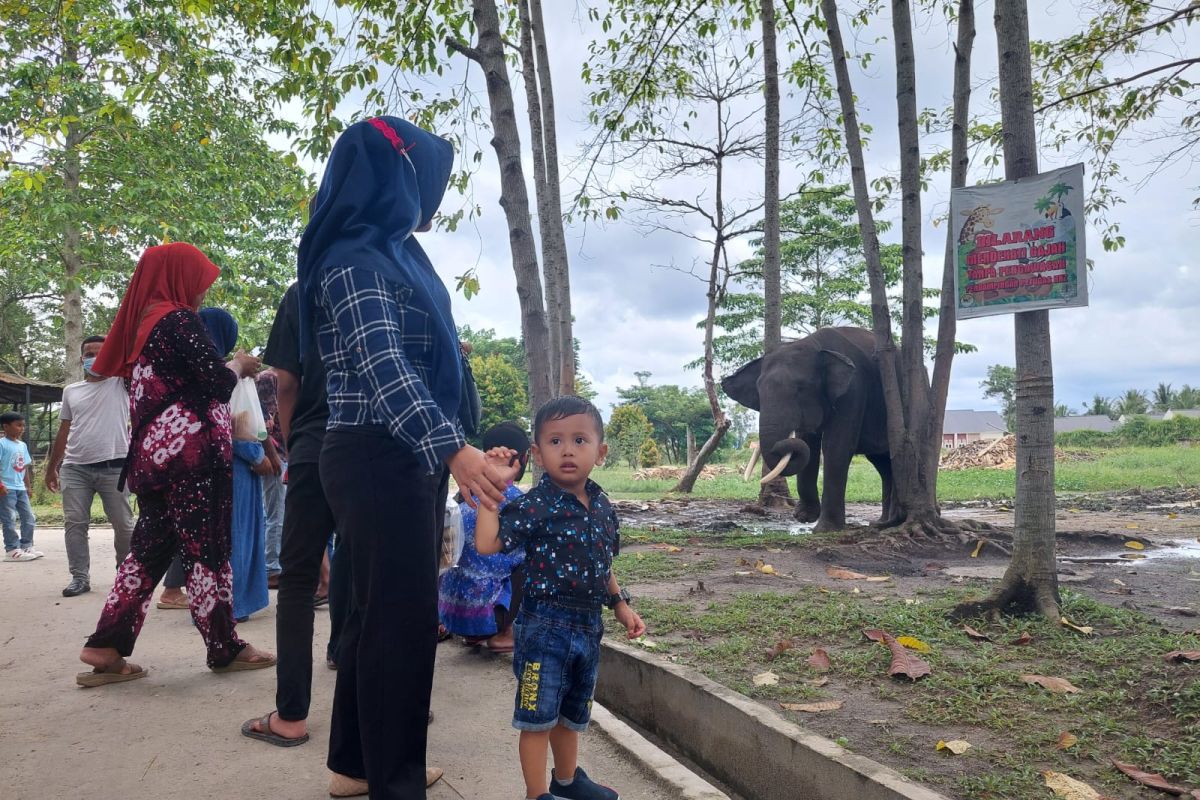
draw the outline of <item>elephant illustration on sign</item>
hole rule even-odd
[[[883,522],[893,518],[897,509],[893,495],[891,458],[888,445],[885,404],[872,332],[861,328],[836,327],[821,329],[802,339],[784,344],[765,356],[750,362],[720,382],[727,396],[760,413],[760,450],[769,471],[763,483],[780,476],[797,476],[798,503],[794,517],[801,522],[816,522],[815,531],[839,530],[845,528],[845,491],[852,456],[862,454],[876,467],[883,484]],[[817,480],[821,460],[824,464],[823,489],[818,496]]]

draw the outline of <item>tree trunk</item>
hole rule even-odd
[[[544,137],[546,210],[542,211],[539,197],[540,228],[549,231],[549,243],[543,235],[543,257],[556,274],[555,286],[557,295],[549,299],[557,304],[556,321],[561,348],[558,354],[558,394],[576,394],[576,366],[574,346],[572,304],[570,288],[569,260],[566,243],[561,200],[561,183],[557,145],[556,116],[551,72],[541,0],[528,0],[532,19],[532,31],[537,60],[537,72],[541,98],[541,119]]]
[[[1015,525],[1012,558],[1000,585],[991,597],[979,604],[967,604],[956,610],[962,614],[1011,609],[1034,610],[1055,621],[1061,619],[1055,555],[1053,407],[1053,375],[1048,311],[1043,310],[1015,314],[1017,443]],[[999,56],[999,78],[1006,180],[1013,180],[1037,174],[1038,166],[1026,0],[997,0],[994,14]]]
[[[939,314],[939,324],[931,394],[932,411],[928,444],[930,451],[928,455],[929,463],[937,464],[942,446],[942,432],[952,365],[956,332],[955,273],[956,240],[948,223]],[[955,51],[951,156],[951,188],[964,187],[969,163],[967,127],[969,122],[971,60],[975,31],[974,0],[960,0],[958,11],[958,35]],[[931,499],[936,503],[937,475],[936,470],[930,488]]]
[[[686,448],[687,446],[686,462],[689,466],[693,463],[696,457],[696,443],[695,432],[689,423],[686,427]]]
[[[764,356],[782,343],[780,241],[780,155],[780,96],[778,66],[776,20],[774,0],[760,0],[763,51],[765,116],[763,277],[764,283]],[[768,507],[779,507],[788,505],[790,490],[787,479],[780,477],[760,487],[759,504]],[[765,475],[768,469],[764,460],[761,472]]]
[[[81,231],[72,216],[68,215],[63,231],[61,254],[63,265],[63,280],[62,284],[65,369],[68,383],[83,380],[82,367],[79,360],[84,336],[83,328],[82,287],[80,275],[84,266],[80,255]],[[63,186],[72,208],[80,208],[81,159],[78,148],[82,137],[78,122],[70,122],[68,127],[63,149],[64,161]],[[64,31],[63,64],[76,64],[78,60],[78,46],[73,39],[73,32]],[[78,116],[68,104],[63,106],[65,115],[74,117]]]
[[[452,39],[448,44],[479,64],[485,76],[493,134],[491,142],[499,161],[501,184],[501,203],[509,230],[510,245],[521,313],[522,334],[526,350],[529,394],[532,409],[537,409],[551,398],[549,359],[549,338],[536,250],[533,237],[528,194],[522,166],[520,140],[495,0],[473,0],[473,17],[478,35],[478,44],[474,49]]]

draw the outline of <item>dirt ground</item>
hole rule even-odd
[[[240,722],[274,708],[275,673],[272,669],[216,676],[205,668],[202,644],[186,612],[151,609],[132,660],[150,670],[146,679],[86,691],[75,686],[74,675],[86,667],[77,661],[78,650],[97,619],[113,576],[111,530],[92,530],[92,593],[63,599],[59,591],[69,581],[61,529],[38,529],[35,542],[48,556],[27,564],[0,564],[0,709],[0,799],[41,800],[82,797],[100,800],[153,800],[195,798],[327,798],[328,720],[335,674],[324,667],[323,653],[328,634],[328,614],[318,609],[310,743],[294,748],[278,748],[240,736]],[[429,745],[430,763],[445,768],[445,778],[428,791],[430,800],[519,798],[525,795],[516,758],[517,734],[510,726],[514,685],[510,657],[486,655],[451,642],[439,646]],[[581,763],[593,775],[618,788],[627,797],[667,800],[673,796],[622,755],[597,729],[581,739]],[[237,628],[245,640],[274,651],[275,613],[273,605]]]
[[[795,522],[786,508],[749,513],[743,501],[697,499],[650,501],[616,501],[623,527],[643,529],[652,540],[655,529],[695,532],[685,549],[698,560],[715,559],[717,565],[702,578],[710,601],[748,590],[779,589],[782,581],[829,583],[825,569],[833,564],[871,575],[892,574],[899,591],[910,593],[973,579],[997,580],[1007,563],[1013,520],[1012,504],[997,500],[945,505],[946,517],[976,519],[1001,529],[992,537],[1000,547],[984,545],[976,557],[971,557],[979,542],[973,538],[899,547],[883,542],[864,525],[879,514],[878,505],[848,504],[847,519],[859,527],[844,535],[805,541],[812,526]],[[1146,612],[1174,631],[1200,628],[1200,506],[1200,488],[1061,497],[1056,516],[1060,581],[1106,602]],[[643,595],[676,600],[695,587],[695,578],[647,582],[636,587]],[[765,575],[745,566],[762,558],[781,575]],[[734,535],[746,547],[706,546],[709,541]],[[653,549],[651,544],[631,544],[624,552]],[[779,534],[793,535],[796,547],[786,546]],[[1136,541],[1145,547],[1135,552],[1124,542]],[[758,534],[765,538],[762,547],[748,541]],[[1111,583],[1117,577],[1125,587]]]

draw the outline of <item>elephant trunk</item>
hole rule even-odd
[[[808,445],[801,439],[796,437],[794,430],[789,437],[778,440],[768,451],[764,451],[764,461],[769,464],[774,459],[776,462],[770,472],[762,478],[761,483],[765,485],[782,475],[786,477],[798,474],[806,465],[810,457],[810,451]]]

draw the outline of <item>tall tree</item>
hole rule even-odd
[[[1016,494],[1012,557],[998,588],[985,600],[960,606],[958,613],[973,614],[1013,609],[1038,612],[1053,621],[1061,619],[1055,554],[1054,433],[1054,392],[1049,312],[1043,310],[1014,314],[1016,349],[1015,402],[1017,435]],[[1025,0],[996,0],[994,15],[999,57],[999,81],[1006,179],[1014,180],[1038,174],[1038,164],[1027,6]]]
[[[986,379],[979,384],[985,398],[998,399],[1001,403],[1001,413],[1004,417],[1007,428],[1010,432],[1016,431],[1015,405],[1016,385],[1016,370],[1011,366],[996,364],[988,366]]]
[[[922,184],[916,93],[915,60],[908,0],[893,0],[891,17],[896,59],[897,107],[901,159],[900,180],[902,223],[903,272],[902,333],[906,347],[898,354],[893,338],[878,233],[866,176],[861,134],[842,35],[836,0],[822,0],[821,8],[835,72],[856,207],[862,232],[869,277],[873,328],[888,416],[888,433],[899,511],[900,530],[910,535],[936,534],[959,527],[940,517],[936,503],[937,452],[940,448],[942,404],[924,372],[923,348],[911,344],[923,341],[923,292],[920,196]],[[968,102],[970,52],[973,41],[972,8],[966,0],[959,5],[958,55],[964,68],[955,68],[954,102],[957,108]],[[953,325],[939,325],[937,358],[948,369],[953,352]],[[951,155],[952,164],[966,157],[965,148]]]
[[[265,144],[265,134],[291,129],[274,117],[264,87],[264,56],[199,6],[185,11],[176,4],[131,5],[99,0],[67,3],[32,3],[10,8],[20,21],[0,27],[0,207],[0,261],[19,269],[35,294],[53,293],[62,305],[57,319],[40,329],[60,335],[66,378],[79,379],[78,353],[91,307],[106,300],[103,293],[121,290],[131,269],[131,257],[147,245],[168,239],[189,239],[224,267],[215,294],[251,323],[260,321],[254,305],[273,306],[285,283],[307,184],[295,161]]]
[[[1108,398],[1098,394],[1096,394],[1090,404],[1084,404],[1084,414],[1089,415],[1103,415],[1114,419],[1119,415],[1114,409],[1112,401]]]
[[[1132,388],[1126,391],[1117,401],[1115,408],[1116,413],[1120,416],[1146,414],[1150,409],[1150,402],[1144,391]]]
[[[1153,392],[1151,400],[1155,410],[1159,412],[1165,412],[1173,407],[1176,403],[1179,395],[1173,389],[1171,384],[1160,382]]]

